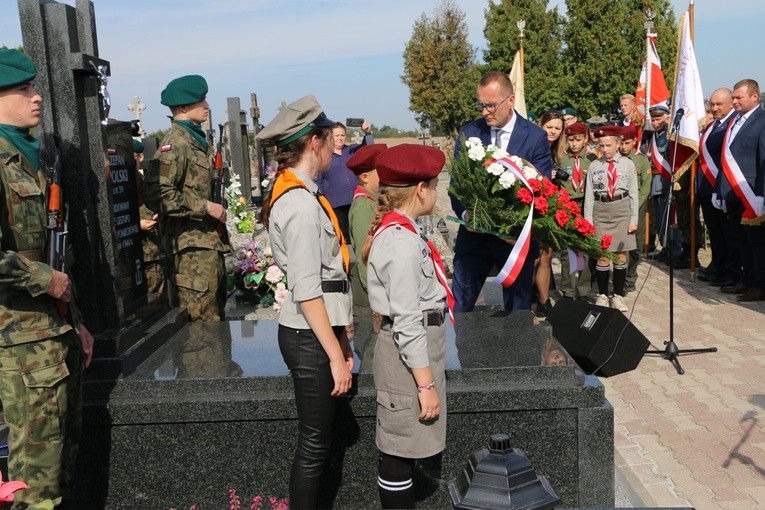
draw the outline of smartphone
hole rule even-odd
[[[361,127],[365,119],[361,118],[346,118],[346,126],[349,127]]]

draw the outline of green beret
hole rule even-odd
[[[195,103],[205,98],[208,91],[208,86],[206,80],[201,75],[186,75],[170,81],[161,94],[161,104],[166,106],[171,107]]]
[[[35,66],[31,58],[27,55],[15,49],[0,49],[0,89],[3,89],[27,83],[33,80],[37,73]]]
[[[528,112],[527,117],[528,120],[533,122],[537,120],[538,117],[536,113],[532,111],[533,112]]]
[[[145,149],[144,145],[141,140],[140,140],[133,138],[132,143],[133,141],[133,152],[136,153],[143,153]]]
[[[332,120],[328,119],[314,96],[310,94],[282,108],[273,120],[262,130],[257,135],[258,140],[272,140],[279,147],[285,146],[311,131],[315,127],[330,127],[335,124]]]

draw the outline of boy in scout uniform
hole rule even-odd
[[[152,161],[151,170],[157,173],[160,199],[160,217],[165,244],[173,257],[172,270],[179,305],[188,308],[190,319],[212,322],[223,319],[227,292],[224,256],[230,249],[227,238],[223,238],[218,230],[221,223],[225,229],[226,209],[221,205],[211,201],[213,180],[211,151],[201,124],[209,116],[209,106],[206,100],[208,88],[205,78],[198,75],[186,75],[171,81],[161,93],[161,103],[169,107],[173,116],[171,128],[163,140]]]
[[[379,179],[375,166],[376,158],[388,148],[386,144],[374,144],[361,147],[345,164],[356,176],[358,181],[348,215],[351,244],[356,255],[356,262],[351,271],[351,279],[353,294],[353,310],[355,326],[354,341],[354,348],[361,361],[359,372],[371,372],[372,363],[377,334],[380,328],[381,316],[372,312],[369,304],[367,292],[367,268],[361,259],[361,248],[367,237],[376,210]]]
[[[28,132],[39,124],[41,99],[31,83],[36,75],[35,65],[28,56],[16,50],[0,49],[0,209],[0,279],[0,397],[9,431],[9,479],[27,483],[29,487],[16,493],[14,510],[45,502],[59,504],[68,487],[75,463],[80,434],[81,416],[80,386],[82,369],[88,366],[92,356],[93,338],[81,322],[81,317],[73,301],[74,288],[68,274],[52,269],[46,262],[46,206],[45,201],[46,179],[40,167],[38,142]],[[57,300],[66,304],[57,308]]]
[[[638,188],[638,227],[635,235],[636,239],[636,249],[628,252],[628,267],[625,286],[625,291],[632,291],[636,289],[637,276],[637,268],[645,242],[646,217],[647,201],[650,193],[652,177],[650,163],[645,155],[636,153],[635,149],[637,134],[637,128],[633,125],[623,126],[621,132],[622,140],[619,147],[619,153],[623,156],[629,158],[634,164],[637,172]]]
[[[593,154],[586,154],[585,150],[588,140],[588,127],[583,123],[575,123],[566,127],[564,131],[567,142],[567,149],[561,159],[561,168],[556,175],[557,183],[567,191],[574,202],[583,210],[586,175],[590,165],[596,158]],[[589,266],[589,260],[585,258],[584,267],[579,273],[578,277],[571,278],[568,250],[564,250],[561,254],[561,291],[564,297],[586,300],[591,287],[591,272]]]

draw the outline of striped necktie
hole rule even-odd
[[[614,160],[608,160],[608,171],[607,169],[608,177],[608,195],[611,200],[614,198],[616,190],[617,174],[615,162]]]

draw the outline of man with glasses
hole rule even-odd
[[[551,178],[552,162],[546,134],[542,129],[519,115],[513,110],[515,98],[512,84],[507,76],[499,72],[488,72],[478,82],[476,108],[483,117],[464,125],[460,130],[455,147],[455,157],[460,153],[463,138],[479,137],[484,145],[491,143],[506,150],[510,154],[528,160],[544,177]],[[496,236],[480,233],[461,225],[455,242],[454,273],[452,287],[455,298],[455,312],[469,311],[473,309],[487,277],[493,266],[500,268],[505,264],[513,246]],[[502,290],[505,310],[530,309],[532,300],[534,260],[539,256],[539,244],[533,241],[521,272],[513,285]],[[450,193],[453,211],[464,221],[470,221],[470,212]]]

